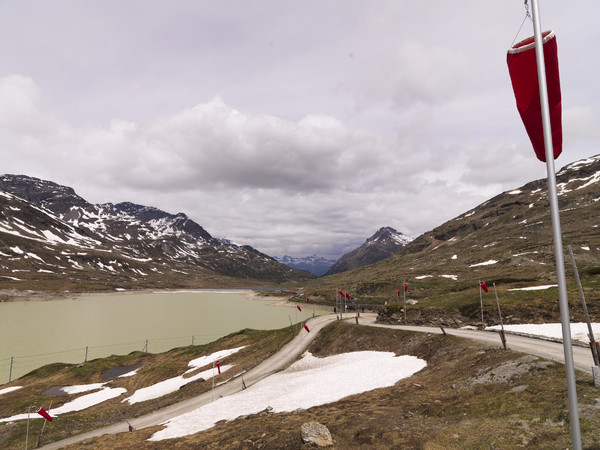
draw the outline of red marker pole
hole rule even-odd
[[[479,286],[480,302],[481,310],[481,314],[482,330],[485,330],[484,315],[483,303],[482,298],[482,283],[483,283],[480,279],[478,284]]]
[[[404,283],[404,292],[403,296],[404,300],[404,318],[405,326],[407,323],[407,318],[406,303],[406,299],[407,285],[408,284]]]
[[[214,372],[215,362],[213,359],[212,370],[212,383],[211,398],[211,402],[214,401]]]

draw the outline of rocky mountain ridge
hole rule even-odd
[[[359,247],[345,254],[336,261],[329,269],[325,275],[331,275],[343,272],[359,267],[365,266],[380,261],[389,257],[412,241],[411,238],[389,226],[380,228],[375,234],[370,237]]]
[[[68,286],[72,289],[103,289],[115,287],[130,288],[167,286],[172,287],[198,287],[215,283],[235,285],[258,282],[293,282],[310,278],[308,274],[288,267],[249,246],[239,246],[228,241],[214,238],[198,224],[182,213],[171,214],[155,208],[131,203],[93,205],[77,195],[73,189],[48,181],[21,175],[2,175],[0,181],[0,288],[22,288],[26,285],[37,290],[52,286]]]

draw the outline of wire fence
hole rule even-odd
[[[220,338],[224,334],[194,334],[196,335],[162,338],[158,338],[94,346],[82,346],[72,349],[28,355],[16,355],[0,359],[0,383],[7,383],[45,365],[56,363],[81,363],[112,355],[121,355],[136,351],[151,353],[161,353],[179,347],[194,345],[202,345]]]

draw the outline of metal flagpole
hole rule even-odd
[[[572,262],[574,273],[575,278],[578,286],[580,297],[582,301],[582,305],[584,314],[586,319],[588,330],[588,334],[593,357],[595,366],[599,366],[600,362],[598,358],[598,349],[597,344],[595,340],[590,318],[585,298],[578,271],[577,266],[571,245],[568,245],[567,247],[569,251]]]
[[[554,243],[562,329],[564,354],[569,404],[572,439],[574,449],[582,449],[578,409],[572,346],[564,264],[564,260],[557,191],[555,174],[552,135],[549,112],[549,108],[541,27],[538,0],[531,0],[539,87],[547,171],[548,183],[548,194],[550,201],[553,237]]]

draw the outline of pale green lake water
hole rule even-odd
[[[87,346],[87,360],[115,354],[126,354],[135,350],[146,350],[152,353],[164,352],[172,348],[190,345],[207,343],[244,328],[259,329],[276,329],[290,326],[290,318],[293,323],[305,321],[313,315],[313,306],[303,305],[300,312],[293,304],[289,307],[274,306],[276,301],[249,300],[241,291],[196,291],[113,294],[84,296],[58,300],[42,301],[0,302],[0,384],[8,382],[12,357],[12,380],[43,365],[54,362],[77,363],[85,361]]]

